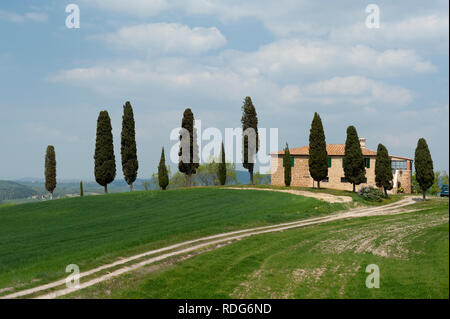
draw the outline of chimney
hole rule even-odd
[[[361,148],[366,148],[366,138],[359,138]]]

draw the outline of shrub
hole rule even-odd
[[[358,194],[366,200],[368,201],[372,201],[381,202],[384,195],[383,194],[378,188],[375,188],[371,186],[365,186],[367,187],[362,187],[358,192]]]

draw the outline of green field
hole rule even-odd
[[[151,249],[186,240],[237,229],[302,219],[327,214],[345,208],[340,204],[330,204],[310,198],[275,192],[253,191],[245,191],[211,188],[196,188],[165,191],[155,191],[126,193],[65,199],[10,206],[0,206],[0,289],[11,287],[23,289],[66,277],[65,269],[68,264],[78,264],[83,271],[116,259],[121,256],[128,256]]]
[[[182,261],[177,260],[131,273],[66,296],[68,298],[261,298],[449,298],[449,201],[435,199],[427,202],[419,202],[413,205],[418,211],[390,216],[369,217],[346,220],[252,237]],[[365,285],[367,274],[365,270],[368,264],[377,264],[380,270],[380,288],[367,289]]]

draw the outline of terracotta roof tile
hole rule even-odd
[[[328,155],[333,156],[344,156],[345,154],[345,144],[327,144],[327,151]],[[290,149],[290,154],[293,155],[309,155],[309,145]],[[366,148],[362,148],[362,152],[364,156],[376,156],[377,152]],[[284,154],[284,150],[273,153],[281,155]]]

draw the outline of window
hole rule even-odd
[[[322,180],[321,181],[321,182],[325,182],[328,183],[329,181],[329,177],[327,177]]]
[[[328,157],[328,167],[331,167],[332,165],[331,157]]]
[[[365,166],[366,168],[370,168],[370,158],[365,158]]]
[[[406,170],[407,166],[407,161],[405,160],[392,160],[391,163],[391,168],[394,170]]]
[[[294,167],[294,157],[292,156],[290,157],[291,163],[291,167]],[[283,156],[283,167],[285,167],[285,159]]]

